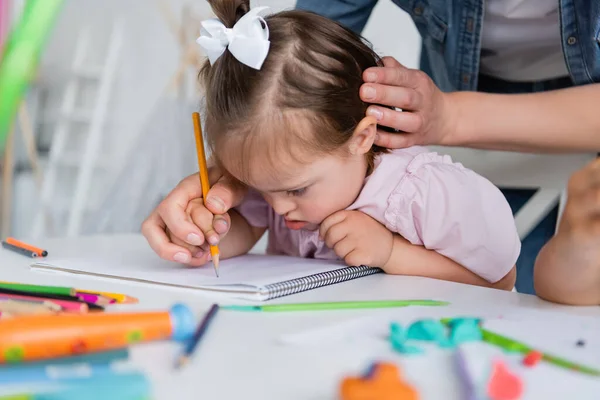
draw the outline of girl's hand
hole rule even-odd
[[[334,213],[323,221],[320,227],[320,235],[324,240],[327,246],[333,249],[338,256],[343,259],[350,266],[358,266],[363,265],[377,267],[383,267],[388,261],[392,252],[393,244],[393,234],[384,226],[369,216],[359,211],[344,211]]]
[[[369,103],[399,108],[404,111],[399,111],[376,105],[370,105],[366,114],[375,117],[380,125],[399,130],[398,134],[379,130],[374,144],[384,147],[393,148],[403,148],[415,145],[431,145],[444,144],[455,129],[454,117],[455,113],[450,110],[450,102],[447,95],[440,91],[428,75],[419,70],[409,69],[403,66],[392,57],[383,57],[384,67],[375,67],[367,69],[363,74],[364,83],[361,87],[360,94],[362,100]]]
[[[193,201],[201,201],[202,191],[198,174],[196,173],[182,180],[156,208],[143,223],[141,231],[153,250],[163,259],[188,264],[194,266],[202,265],[205,261],[194,257],[205,243],[205,236],[201,228],[196,224],[193,211],[197,206]],[[211,234],[216,233],[221,239],[230,229],[230,220],[227,211],[241,202],[245,195],[245,189],[234,182],[224,175],[218,167],[209,166],[209,179],[212,185],[206,206],[214,216],[212,223],[212,230],[207,230]]]

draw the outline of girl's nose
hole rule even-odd
[[[275,212],[280,215],[284,216],[295,209],[295,204],[293,200],[286,197],[273,196],[270,200],[271,205]]]

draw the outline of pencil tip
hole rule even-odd
[[[212,258],[213,266],[217,277],[219,277],[218,269],[219,267],[219,255],[217,252]]]

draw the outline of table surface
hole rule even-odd
[[[156,399],[305,399],[336,399],[339,383],[344,376],[360,374],[373,360],[392,360],[400,365],[406,379],[418,388],[421,400],[438,399],[450,400],[462,398],[460,385],[450,362],[431,364],[426,356],[402,357],[387,349],[369,345],[309,346],[286,345],[281,343],[282,335],[305,331],[368,315],[372,310],[286,313],[254,313],[222,312],[218,314],[207,336],[188,365],[180,371],[173,371],[172,366],[179,347],[172,343],[142,344],[131,349],[131,360],[151,377]],[[273,300],[269,303],[391,299],[442,299],[458,306],[478,310],[500,307],[507,310],[548,311],[584,317],[600,317],[600,307],[568,307],[549,303],[532,296],[423,278],[378,274]],[[37,272],[29,269],[32,260],[1,248],[0,253],[0,280],[68,286],[124,293],[140,298],[140,303],[135,305],[120,305],[110,309],[118,311],[133,311],[165,309],[178,301],[189,305],[199,317],[216,301],[223,303],[241,303],[233,299],[215,298],[206,292],[83,276]],[[587,377],[541,364],[525,377],[526,389],[524,399],[543,399],[564,398],[575,393],[578,400],[599,398],[600,379]],[[48,239],[35,242],[53,254],[66,254],[83,241],[124,245],[129,240],[140,240],[133,236],[98,236],[68,239]]]

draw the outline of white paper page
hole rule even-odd
[[[218,279],[211,263],[199,268],[192,268],[173,262],[162,260],[152,251],[144,239],[127,242],[121,246],[105,248],[101,245],[95,247],[83,245],[77,248],[72,248],[63,254],[53,254],[32,264],[32,269],[49,266],[62,271],[129,279],[139,281],[197,288],[210,287],[228,289],[235,289],[227,286],[245,285],[248,292],[265,285],[337,269],[343,267],[343,263],[337,262],[279,256],[255,255],[246,255],[227,260],[221,260]],[[244,290],[243,286],[237,289]]]

